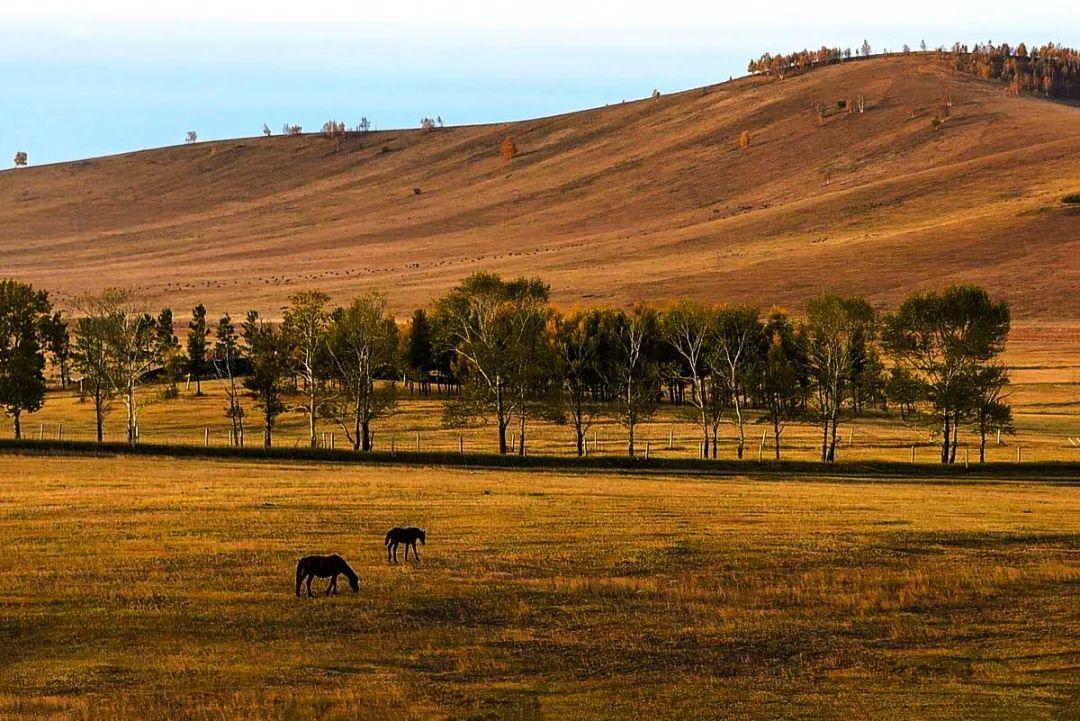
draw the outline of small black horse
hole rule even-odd
[[[349,579],[350,586],[355,593],[359,591],[358,577],[341,556],[334,554],[327,556],[312,555],[301,558],[296,567],[296,582],[295,591],[298,598],[301,594],[301,586],[306,580],[307,596],[312,597],[311,583],[315,577],[331,579],[326,590],[326,595],[337,594],[337,581],[338,575],[343,575]]]
[[[396,527],[387,532],[384,543],[387,549],[387,561],[391,562],[391,555],[394,562],[397,562],[397,548],[399,544],[405,544],[405,560],[407,561],[410,546],[414,555],[414,560],[419,561],[416,545],[418,539],[422,545],[426,545],[426,531],[415,527],[402,528]]]

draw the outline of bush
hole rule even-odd
[[[1080,192],[1077,192],[1064,196],[1063,201],[1067,204],[1080,204]]]
[[[14,158],[14,163],[16,167],[25,167],[28,162],[28,154],[24,151],[16,151]]]

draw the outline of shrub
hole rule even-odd
[[[518,154],[518,150],[516,145],[512,138],[512,137],[507,136],[501,144],[500,148],[502,156],[505,160],[510,160]]]
[[[302,131],[302,127],[296,124],[292,125],[286,123],[283,127],[283,134],[290,135],[300,135]]]
[[[1067,204],[1080,204],[1080,192],[1077,192],[1064,196],[1063,201]]]
[[[748,130],[743,130],[739,137],[739,147],[744,149],[749,147],[751,140],[751,136]]]
[[[193,143],[197,142],[198,137],[197,132],[193,130],[189,130],[186,134],[185,141],[187,143]]]
[[[25,167],[28,162],[28,154],[24,151],[16,151],[14,158],[14,163],[16,167]]]

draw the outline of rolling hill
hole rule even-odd
[[[362,289],[383,288],[400,311],[419,306],[475,269],[543,276],[560,304],[626,304],[685,294],[711,300],[794,305],[821,291],[861,292],[883,307],[893,305],[910,290],[959,281],[979,282],[1012,301],[1017,319],[1030,325],[1080,325],[1080,208],[1061,202],[1064,195],[1080,191],[1080,107],[1008,94],[1003,86],[946,71],[911,55],[835,65],[783,80],[757,76],[652,99],[510,124],[377,132],[335,140],[319,135],[244,139],[180,146],[0,173],[0,272],[51,289],[60,300],[109,285],[134,286],[156,305],[207,303],[212,314],[255,307],[274,313],[295,289],[318,286],[342,300]],[[500,156],[499,145],[509,134],[521,153],[509,162]],[[848,112],[837,105],[862,95],[866,112]],[[949,117],[936,129],[931,121],[950,96]],[[739,134],[750,132],[750,147],[739,148]]]

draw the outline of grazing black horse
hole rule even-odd
[[[296,584],[295,591],[298,598],[301,594],[301,585],[306,581],[307,593],[308,597],[312,597],[311,583],[315,577],[331,579],[326,590],[326,595],[337,594],[337,581],[338,575],[343,575],[349,579],[350,586],[355,593],[359,591],[358,577],[341,556],[335,554],[327,556],[312,555],[301,558],[296,567]]]
[[[404,528],[395,527],[386,534],[385,543],[387,550],[387,560],[391,562],[391,554],[394,562],[397,562],[397,548],[399,544],[405,544],[405,560],[407,561],[410,546],[414,555],[414,560],[419,560],[416,545],[418,539],[422,545],[426,545],[426,531],[413,527]]]

